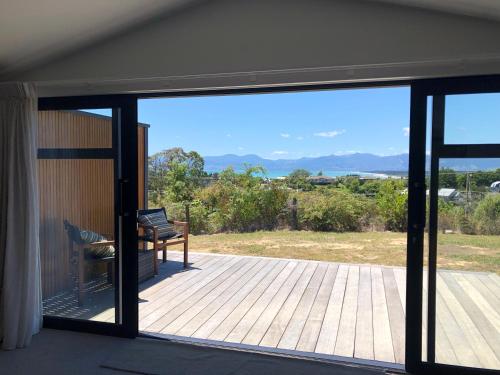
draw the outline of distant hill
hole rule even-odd
[[[251,154],[239,156],[240,155],[229,154],[218,156],[205,156],[205,170],[210,172],[219,171],[231,166],[236,170],[243,170],[246,164],[254,166],[258,165],[263,166],[268,172],[287,171],[291,171],[295,169],[302,168],[311,171],[351,171],[368,172],[387,171],[402,172],[408,170],[409,154],[403,154],[387,156],[382,156],[366,153],[355,153],[347,155],[333,155],[317,157],[306,157],[298,159],[280,159],[274,160],[261,158],[260,156]],[[441,167],[449,167],[459,171],[472,170],[484,170],[500,168],[500,162],[496,159],[443,159],[441,163]]]

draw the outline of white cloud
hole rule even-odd
[[[350,155],[355,154],[360,152],[358,151],[352,150],[349,150],[345,151],[338,151],[334,153],[335,156],[339,156]]]
[[[345,133],[347,131],[344,129],[340,130],[337,130],[329,131],[314,133],[314,136],[323,137],[332,138]]]
[[[280,136],[284,138],[290,138],[290,134],[286,133],[281,133]]]
[[[278,151],[273,151],[272,154],[275,155],[287,155],[288,153],[288,151],[276,150]]]
[[[299,141],[304,139],[304,137],[303,136],[299,136],[295,138],[298,140],[299,140]]]
[[[410,132],[410,128],[409,127],[405,127],[401,130],[403,130],[404,136],[408,137]]]
[[[226,134],[226,137],[230,138],[233,136],[230,134]]]
[[[239,148],[238,146],[238,150],[242,151],[243,149],[244,151],[244,148],[240,146]]]

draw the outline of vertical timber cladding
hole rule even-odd
[[[38,171],[40,202],[40,239],[43,297],[48,298],[70,287],[70,263],[68,240],[63,224],[64,218],[79,227],[113,237],[114,227],[114,161],[110,159],[93,159],[38,159]],[[110,117],[78,111],[40,111],[38,118],[38,148],[49,149],[55,148],[60,149],[112,148],[112,122]],[[140,123],[138,127],[139,177],[139,199],[140,209],[145,203],[145,172],[147,125]]]

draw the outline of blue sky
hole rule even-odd
[[[452,95],[446,97],[445,112],[445,143],[450,144],[473,143],[471,144],[500,143],[500,94],[495,93],[489,94]]]
[[[384,155],[400,154],[408,152],[409,139],[410,87],[384,88],[265,94],[198,97],[147,99],[139,100],[139,121],[150,124],[149,154],[173,147],[181,147],[188,151],[195,150],[203,156],[230,154],[244,155],[255,154],[268,159],[294,159],[335,154],[339,155],[362,152]],[[471,94],[446,96],[445,143],[500,143],[500,94]],[[110,110],[96,110],[92,112],[110,115]],[[429,104],[428,122],[430,123],[431,100]]]
[[[139,121],[150,124],[149,154],[173,147],[181,147],[185,149],[198,151],[202,156],[230,154],[255,154],[268,159],[291,159],[360,152],[388,155],[408,152],[408,137],[410,98],[410,89],[406,88],[388,88],[265,94],[139,100]]]

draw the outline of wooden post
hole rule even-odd
[[[156,229],[154,230],[153,231],[153,262],[154,272],[156,276],[158,273],[158,262],[157,258],[158,254],[157,255],[158,248],[157,246],[158,242],[158,233]]]
[[[185,241],[184,244],[184,268],[187,268],[188,266],[188,246],[189,228],[189,222],[184,226],[184,230],[183,235]]]
[[[186,203],[185,206],[185,220],[188,224],[188,229],[189,231],[190,219],[190,203]]]
[[[295,196],[292,201],[291,212],[291,218],[292,230],[298,230],[298,225],[297,206],[297,199]]]

